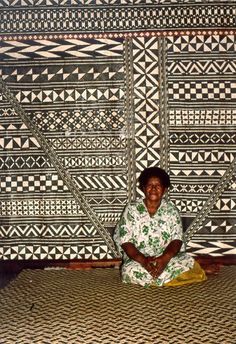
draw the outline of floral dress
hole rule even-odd
[[[185,252],[183,245],[180,252],[170,260],[165,269],[158,278],[154,279],[140,264],[127,257],[127,256],[120,246],[124,243],[130,242],[134,244],[136,248],[146,256],[160,256],[171,241],[176,239],[183,240],[183,233],[181,221],[179,213],[177,209],[173,203],[162,199],[161,205],[153,216],[150,216],[142,199],[138,201],[127,205],[115,230],[114,236],[114,240],[120,252],[123,256],[123,262],[121,270],[123,282],[138,284],[144,286],[154,285],[161,286],[175,278],[180,274],[191,269],[194,264],[194,260],[190,255]]]

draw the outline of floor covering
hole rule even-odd
[[[84,344],[113,344],[147,343],[160,344],[165,343],[182,344],[186,343],[197,344],[203,343],[212,344],[236,344],[236,266],[224,266],[216,276],[210,276],[208,280],[202,283],[183,287],[155,288],[145,288],[134,285],[128,285],[121,282],[118,269],[110,268],[85,271],[81,270],[77,271],[61,269],[29,270],[24,270],[4,288],[0,290],[0,344],[29,344],[34,343],[41,344],[69,344],[73,343]]]

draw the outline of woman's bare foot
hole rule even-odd
[[[206,274],[209,275],[214,275],[218,274],[222,266],[223,265],[217,264],[210,264],[203,267],[203,270],[204,268]]]

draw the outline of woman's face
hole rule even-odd
[[[150,177],[146,185],[143,190],[146,200],[148,200],[154,202],[160,202],[166,190],[166,189],[162,184],[159,178],[155,177]]]

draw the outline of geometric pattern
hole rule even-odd
[[[2,213],[1,236],[10,240],[4,240],[4,245],[0,250],[0,256],[4,259],[24,259],[21,245],[30,250],[32,256],[40,258],[40,242],[42,246],[42,256],[46,256],[50,259],[110,259],[113,255],[110,235],[120,215],[129,194],[131,178],[127,179],[127,175],[132,176],[132,164],[127,171],[129,152],[128,140],[124,135],[129,116],[124,107],[124,69],[123,42],[119,40],[93,40],[93,47],[88,40],[70,42],[65,40],[67,51],[63,48],[63,42],[28,41],[24,43],[12,42],[8,44],[15,48],[10,60],[5,53],[1,67],[3,79],[11,86],[10,92],[20,103],[16,112],[4,97],[1,107],[2,114],[0,128],[3,135],[0,141],[1,156],[0,165],[9,173],[0,175]],[[73,194],[79,192],[78,187],[82,190],[85,197],[80,205],[71,196],[70,190]],[[91,222],[93,217],[104,226],[102,238]],[[50,56],[53,43],[58,49],[58,56]],[[37,43],[42,48],[40,58],[36,57]],[[68,58],[69,53],[77,54],[77,59]],[[70,186],[64,177],[70,175]],[[50,158],[49,153],[57,156],[56,160]],[[54,251],[60,246],[60,255]],[[32,54],[23,58],[30,50]],[[17,244],[16,236],[21,238]],[[91,211],[92,218],[87,215]],[[57,169],[55,161],[59,164]],[[21,120],[28,117],[27,121]]]
[[[236,125],[236,110],[232,108],[219,108],[215,109],[214,108],[200,109],[197,108],[193,109],[184,109],[186,108],[178,109],[169,109],[170,125],[177,127],[183,125],[194,125],[195,127],[202,126],[214,127],[218,125],[224,126],[228,123],[232,123],[232,125]],[[224,135],[231,135],[230,132],[224,133]],[[215,136],[208,133],[208,135]],[[220,135],[217,132],[216,135]],[[226,141],[227,143],[227,138]]]
[[[219,81],[207,82],[182,82],[169,82],[169,100],[178,100],[182,101],[183,100],[187,101],[196,99],[197,100],[206,100],[210,99],[211,101],[218,100],[224,101],[228,100],[235,101],[236,99],[236,93],[235,82],[225,81],[217,82]]]
[[[3,185],[2,186],[3,193],[7,193],[11,192],[11,187],[14,194],[15,190],[17,192],[27,192],[25,191],[32,192],[45,191],[46,188],[43,187],[38,189],[34,186],[40,186],[41,182],[41,180],[36,180],[36,183],[34,183],[34,177],[22,176],[17,176],[17,180],[14,180],[14,176],[12,179],[13,179],[13,183],[12,184],[8,177],[4,182],[4,177],[1,184]],[[54,188],[49,182],[49,190],[56,191],[61,191],[60,185],[63,186],[62,180],[61,182],[60,180],[59,184],[54,184]],[[85,213],[88,215],[88,212],[89,208],[86,204],[84,199],[81,201],[85,204],[83,206],[82,204],[82,209],[86,209]],[[18,112],[23,110],[19,109],[21,108],[15,110],[20,114],[20,115],[24,121],[25,124],[24,113],[21,114]],[[112,247],[109,242],[110,238],[104,239],[109,241],[107,241],[108,246],[112,248]],[[52,180],[57,181],[58,179],[56,175],[55,177],[57,178],[52,178]],[[44,145],[42,137],[38,137],[35,137],[40,139]],[[104,238],[106,238],[106,237],[106,233],[104,232],[105,236]],[[49,180],[46,180],[46,185],[48,181]],[[4,94],[8,95],[8,92]],[[59,174],[61,173],[59,168]],[[32,129],[30,122],[29,123]],[[56,169],[58,169],[56,165]],[[16,189],[14,188],[16,185]],[[42,212],[43,214],[43,210],[42,208]],[[91,216],[92,214],[92,210],[91,212]],[[85,206],[86,205],[86,208],[84,208]],[[68,185],[67,182],[66,185]],[[37,134],[37,129],[36,132]],[[47,149],[48,150],[49,146]],[[43,180],[45,179],[44,177]],[[93,224],[93,219],[92,222]],[[103,237],[103,233],[102,236]]]
[[[158,60],[158,41],[157,37],[149,38],[138,37],[132,40],[133,48],[132,52],[133,66],[134,107],[135,127],[135,149],[136,171],[137,176],[145,167],[155,165],[159,163],[160,158],[159,107],[159,94],[158,90],[159,86],[158,73],[159,75]]]
[[[22,41],[8,40],[1,42],[1,53],[4,60],[9,59],[9,74],[3,71],[2,74],[4,79],[28,82],[33,81],[37,82],[45,80],[52,81],[69,81],[98,79],[102,80],[102,74],[114,78],[114,66],[107,67],[103,58],[107,56],[115,58],[119,57],[122,50],[122,40],[117,39],[111,40],[101,38],[92,40],[84,39],[57,39],[56,41],[51,39],[45,40],[36,40],[32,39]],[[26,65],[26,73],[22,73],[24,69],[22,65],[16,66],[10,62],[10,59],[22,61],[30,59],[39,59],[38,64],[34,67]],[[54,65],[50,63],[60,58],[67,59],[66,64],[58,64]],[[93,64],[92,60],[87,60],[95,57],[100,59],[101,67]],[[46,66],[42,62],[47,59],[49,63]],[[82,67],[82,62],[86,61],[86,65]],[[107,48],[111,50],[108,55]]]
[[[62,124],[67,136],[70,136],[74,129],[83,131],[92,130],[95,126],[96,130],[105,131],[107,127],[121,130],[124,124],[125,118],[122,109],[114,109],[110,115],[109,113],[109,109],[99,110],[101,109],[90,109],[88,112],[84,109],[72,109],[70,110],[59,110],[57,111],[53,110],[46,112],[40,111],[36,111],[32,120],[45,132],[48,128],[52,131],[56,131],[62,129]],[[105,145],[105,141],[100,139],[98,145]],[[114,137],[109,143],[110,145],[114,141]],[[82,144],[84,140],[80,139],[80,144]],[[83,121],[77,120],[82,117]],[[65,117],[67,118],[67,122],[64,121]],[[104,125],[104,120],[106,121]],[[72,140],[71,136],[70,140]]]
[[[50,1],[42,0],[36,3],[32,0],[16,0],[13,6],[9,0],[5,0],[1,2],[3,8],[1,21],[2,25],[1,32],[6,35],[10,33],[14,35],[19,34],[23,35],[29,33],[31,36],[37,33],[43,38],[45,33],[58,34],[66,33],[68,36],[74,33],[78,37],[79,34],[103,33],[106,29],[107,33],[113,32],[117,33],[131,31],[135,30],[144,32],[156,29],[163,30],[167,29],[172,30],[198,28],[204,29],[205,28],[230,28],[235,29],[235,5],[234,1],[228,1],[227,4],[214,4],[199,0],[197,6],[189,2],[184,2],[176,3],[176,1],[161,2],[157,4],[156,1],[150,1],[146,7],[141,0],[134,0],[134,6],[129,7],[130,1],[126,0],[121,3],[117,0],[112,1],[112,6],[108,0],[97,0],[95,5],[94,1],[84,1],[74,0],[65,5],[65,0],[52,0]],[[19,11],[15,10],[14,6],[23,6],[23,13],[20,13],[24,19],[21,23],[20,28],[15,24],[19,18]],[[47,24],[50,18],[50,25]]]
[[[25,245],[21,237],[20,241],[22,244],[17,244],[15,238],[12,244],[12,241],[7,240],[5,244],[4,253],[2,248],[0,248],[0,254],[3,259],[15,259],[20,260],[31,259],[48,259],[46,260],[55,259],[61,259],[65,260],[70,259],[98,259],[98,257],[101,259],[108,259],[113,258],[109,251],[107,247],[104,243],[100,241],[93,243],[81,241],[81,244],[78,244],[78,239],[73,242],[67,239],[65,245],[65,239],[59,241],[54,239],[52,244],[47,240],[49,239],[37,241],[34,240],[35,243],[30,245]]]
[[[167,45],[168,103],[169,123],[168,127],[169,133],[169,165],[172,183],[171,199],[175,201],[182,215],[187,240],[192,239],[188,243],[189,251],[193,254],[205,254],[218,255],[235,253],[235,246],[234,242],[236,235],[235,220],[236,216],[235,197],[235,189],[231,187],[232,179],[235,174],[236,138],[232,129],[236,122],[235,104],[236,100],[235,74],[236,70],[235,61],[235,35],[199,35],[193,36],[189,35],[177,37],[166,37]]]
[[[16,98],[21,104],[27,103],[40,104],[41,102],[48,103],[53,103],[55,102],[59,104],[63,102],[64,103],[70,102],[74,103],[75,102],[88,100],[89,101],[105,101],[110,99],[113,101],[117,101],[125,95],[122,90],[118,88],[105,88],[101,90],[97,90],[93,88],[94,89],[79,90],[69,89],[63,90],[65,89],[53,90],[46,90],[33,92],[31,91],[21,91],[16,93]]]
[[[233,176],[235,175],[236,165],[236,158],[233,163],[229,165],[229,166],[220,180],[214,189],[213,192],[206,201],[198,214],[194,220],[186,233],[187,240],[189,240],[197,230],[199,230],[200,225],[202,224],[210,212],[214,207],[221,211],[234,210],[235,206],[235,202],[231,199],[226,199],[220,198],[224,191],[228,189],[228,185],[231,181]]]
[[[196,4],[171,1],[158,3],[151,1],[147,6],[140,0],[135,0],[132,8],[127,1],[95,1],[74,0],[65,6],[64,0],[41,0],[36,3],[31,0],[15,0],[14,5],[8,0],[1,1],[0,70],[5,95],[0,94],[0,214],[1,218],[0,235],[5,241],[0,247],[0,259],[75,259],[110,259],[114,253],[109,247],[110,237],[126,202],[142,195],[136,187],[136,181],[143,167],[159,165],[170,173],[172,185],[167,196],[176,204],[181,214],[188,244],[190,253],[228,254],[234,252],[236,207],[236,181],[234,175],[236,152],[236,92],[235,77],[236,37],[234,31],[235,3],[217,4],[200,1]]]

